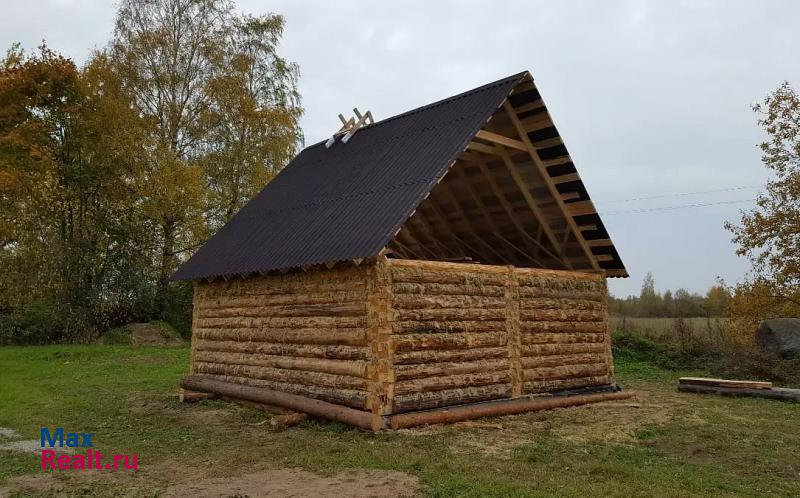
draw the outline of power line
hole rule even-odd
[[[758,185],[746,186],[737,186],[726,188],[700,191],[665,194],[643,197],[611,200],[603,201],[603,200],[594,202],[597,204],[604,204],[617,203],[630,202],[663,198],[687,196],[696,195],[744,190],[760,188],[766,186],[763,184]]]
[[[756,199],[743,199],[741,200],[723,201],[707,203],[686,204],[651,208],[638,209],[618,211],[602,213],[603,216],[607,216],[625,214],[634,214],[647,213],[657,211],[667,211],[685,209],[705,207],[719,205],[724,205],[741,203],[752,202],[756,201]]]

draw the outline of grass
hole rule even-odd
[[[187,405],[178,403],[175,396],[178,380],[188,369],[189,348],[135,348],[127,346],[57,346],[0,348],[0,427],[11,427],[28,439],[38,439],[39,427],[64,427],[67,431],[94,432],[95,447],[105,452],[139,453],[140,471],[109,473],[88,478],[76,471],[51,471],[58,488],[38,490],[42,495],[117,495],[121,490],[146,497],[160,494],[171,484],[200,476],[235,476],[267,469],[300,468],[327,475],[345,469],[388,469],[416,475],[428,496],[800,496],[800,413],[798,405],[758,399],[734,399],[678,393],[675,389],[678,376],[701,373],[657,364],[630,344],[617,351],[616,375],[620,385],[639,392],[637,403],[619,402],[492,419],[501,429],[442,426],[375,434],[360,432],[335,423],[311,421],[281,432],[269,427],[266,414],[216,401]],[[37,456],[0,451],[0,489],[13,476],[39,474]]]

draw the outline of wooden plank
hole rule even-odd
[[[496,151],[493,146],[488,145],[475,142],[470,142],[467,146],[467,150],[471,150],[487,154],[495,155]]]
[[[568,174],[551,177],[551,181],[555,184],[565,183],[568,182],[577,181],[581,179],[577,173],[570,173]]]
[[[685,377],[682,377],[678,379],[680,384],[702,385],[720,387],[738,388],[757,389],[772,389],[773,385],[771,382],[744,380],[733,380],[713,378]]]
[[[787,389],[783,388],[763,389],[753,389],[709,386],[689,384],[679,384],[678,390],[682,392],[709,394],[715,394],[724,396],[739,397],[757,397],[788,401],[800,402],[800,389]]]
[[[480,139],[488,141],[497,144],[523,151],[527,151],[526,147],[521,141],[482,129],[477,132],[476,137]]]

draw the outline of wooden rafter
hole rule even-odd
[[[485,130],[479,130],[476,135],[476,138],[488,141],[493,143],[523,151],[527,150],[522,142],[518,140]]]
[[[496,145],[496,148],[507,169],[524,199],[528,207],[539,222],[545,236],[557,253],[559,258],[569,269],[573,267],[566,257],[562,246],[559,242],[549,224],[549,220],[544,216],[536,202],[533,198],[527,186],[508,153],[502,146]]]
[[[435,212],[440,221],[444,231],[445,231],[449,234],[448,236],[468,249],[473,255],[478,255],[487,262],[489,262],[490,258],[486,259],[486,254],[481,251],[479,251],[459,237],[446,221],[446,217],[440,206],[437,203],[433,195],[428,198],[426,205],[431,207]],[[468,220],[464,219],[467,224],[468,231],[472,227],[468,224]],[[443,182],[440,182],[438,188],[444,187]],[[461,207],[457,206],[455,207],[458,209]]]
[[[479,152],[486,154],[495,154],[495,150],[492,146],[472,141],[467,146],[468,150]]]
[[[500,263],[504,263],[509,261],[508,256],[504,256],[500,254],[489,244],[481,238],[473,228],[469,218],[463,209],[455,195],[446,183],[442,182],[440,185],[444,194],[448,196],[448,198],[462,218],[465,225],[475,239],[490,251],[496,257],[496,261]],[[451,168],[451,173],[455,171],[464,174],[457,165]],[[493,227],[493,223],[488,215],[485,212],[484,215],[491,226]]]
[[[485,161],[481,161],[477,165],[488,182],[493,192],[508,215],[512,223],[521,235],[526,244],[533,243],[535,246],[528,246],[529,250],[533,247],[539,247],[556,260],[561,262],[565,267],[572,268],[563,257],[559,255],[555,255],[540,242],[532,238],[524,227],[519,221],[516,216],[513,208],[501,191],[496,180],[488,169]],[[537,221],[542,225],[542,220],[537,217]]]
[[[447,259],[460,256],[439,240],[434,234],[434,232],[429,225],[423,213],[418,209],[415,214],[406,221],[407,225],[415,222],[419,224],[421,230],[425,235],[426,239],[430,241],[432,245],[438,247],[439,251],[437,255],[438,259]],[[426,247],[430,252],[434,252],[432,247]]]
[[[578,229],[572,214],[568,211],[555,186],[549,179],[549,175],[536,150],[529,138],[525,129],[516,114],[516,112],[507,98],[503,106],[519,137],[525,145],[528,153],[539,171],[546,184],[551,195],[555,200],[567,221],[569,228],[575,233],[575,237],[589,260],[594,269],[600,269],[598,262],[583,238]]]

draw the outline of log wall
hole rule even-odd
[[[611,383],[613,378],[609,335],[607,325],[607,294],[605,280],[600,274],[409,260],[388,260],[391,268],[392,308],[390,316],[394,371],[393,409],[395,413]]]
[[[192,373],[206,378],[296,394],[372,412],[374,428],[379,429],[387,415],[460,404],[518,397],[529,394],[606,384],[613,382],[605,279],[599,275],[576,272],[523,269],[508,267],[379,258],[376,263],[360,267],[203,283],[196,285],[192,345]]]
[[[362,267],[249,278],[198,284],[195,289],[192,349],[192,373],[213,379],[292,393],[360,409],[367,409],[367,384],[373,353],[368,335],[367,310],[367,283],[372,277],[369,267]]]

